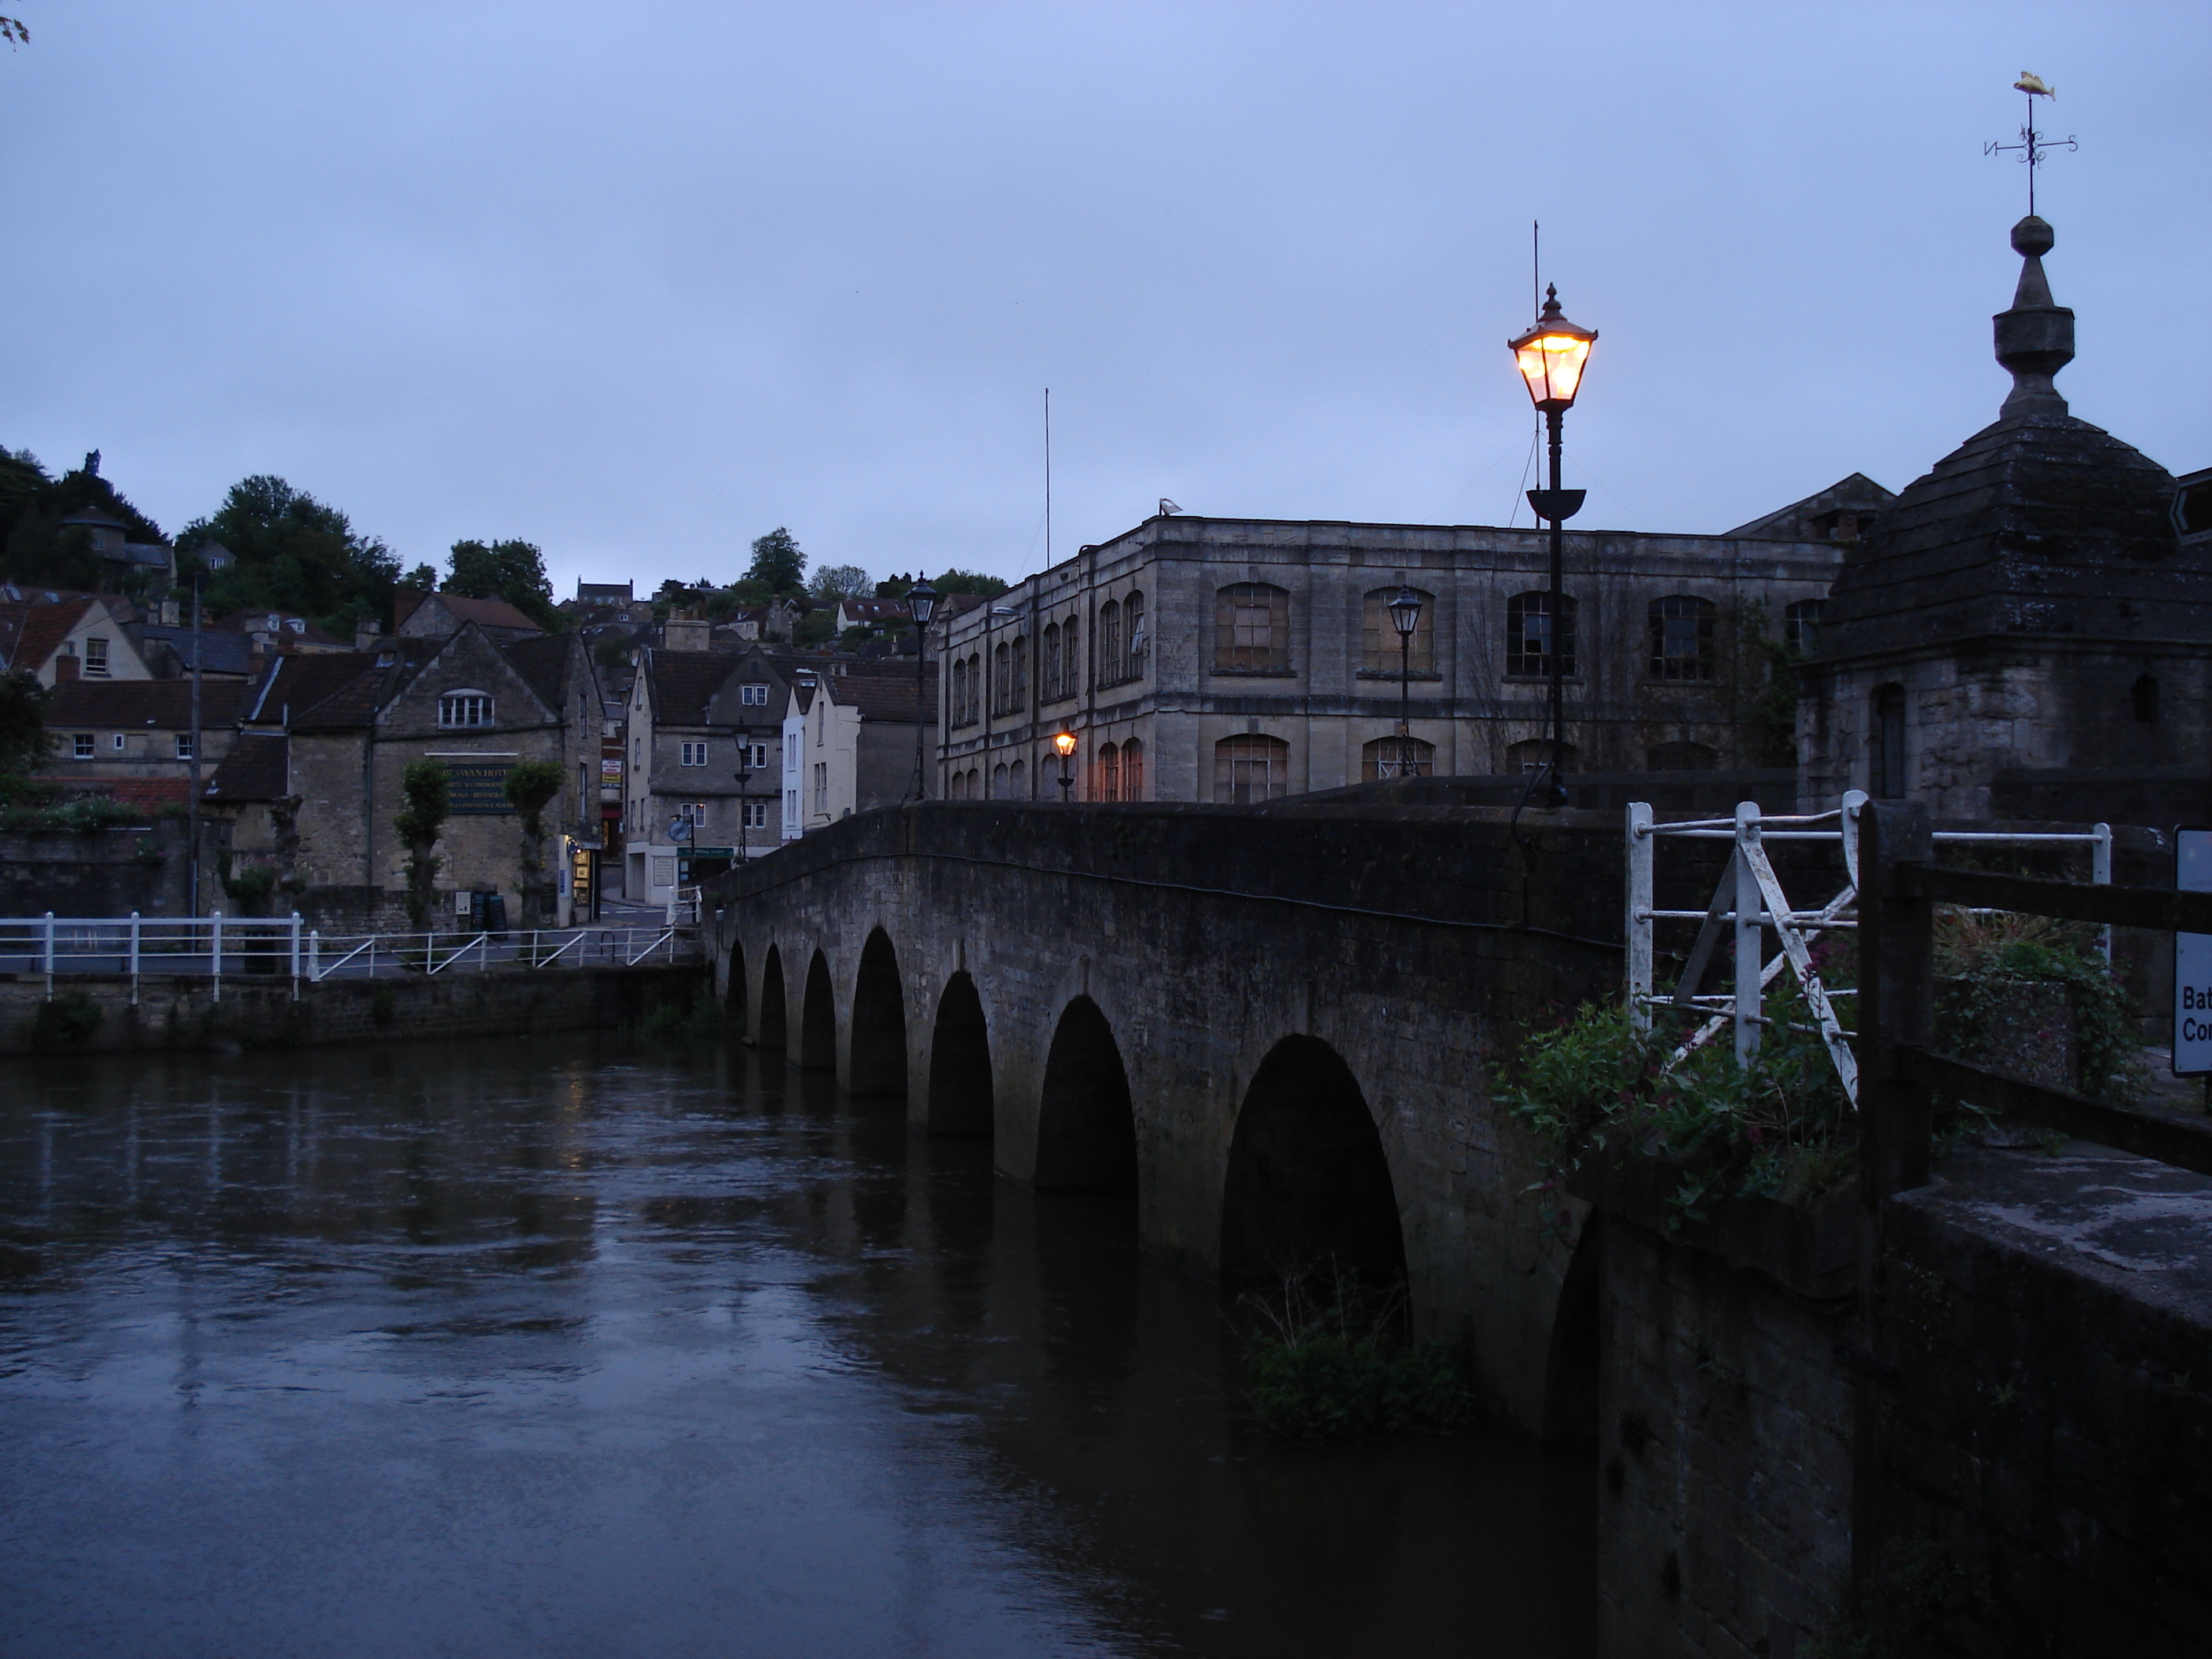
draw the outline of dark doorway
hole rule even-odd
[[[905,1002],[896,954],[885,932],[877,927],[867,938],[862,952],[855,983],[852,1015],[848,1089],[855,1095],[904,1095],[908,1090]]]
[[[1078,996],[1062,1012],[1048,1053],[1040,1103],[1034,1185],[1039,1189],[1133,1190],[1137,1183],[1136,1129],[1126,1073],[1111,1029],[1097,1006],[1088,996]]]
[[[1586,1220],[1567,1269],[1557,1304],[1547,1360],[1542,1438],[1547,1443],[1574,1449],[1594,1450],[1597,1443],[1601,1291],[1602,1212],[1593,1211]]]
[[[1395,1191],[1376,1127],[1355,1078],[1335,1050],[1317,1039],[1298,1035],[1283,1040],[1267,1054],[1247,1091],[1232,1139],[1224,1188],[1219,1274],[1224,1291],[1277,1283],[1284,1277],[1327,1262],[1375,1287],[1395,1286],[1404,1279],[1404,1251]]]
[[[798,1064],[802,1071],[834,1071],[836,1066],[836,1018],[833,985],[824,954],[818,948],[811,958],[805,987]]]
[[[725,1015],[727,1029],[732,1035],[742,1038],[749,1036],[746,970],[745,959],[742,944],[732,942],[728,965]]]
[[[1874,694],[1870,733],[1869,792],[1877,799],[1903,799],[1907,792],[1905,744],[1906,693],[1901,684],[1880,686]]]
[[[779,946],[770,945],[765,956],[757,1042],[760,1048],[781,1050],[786,1048],[787,1038],[787,994]]]
[[[932,1134],[988,1134],[994,1123],[994,1093],[987,1023],[976,988],[970,975],[963,970],[954,974],[941,996],[933,1031],[926,1126]]]

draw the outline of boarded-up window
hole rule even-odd
[[[1395,586],[1370,591],[1364,598],[1364,670],[1368,673],[1395,676],[1401,669],[1401,641],[1389,607],[1400,590]],[[1420,604],[1417,622],[1408,643],[1407,666],[1413,675],[1435,672],[1434,629],[1435,595],[1413,589]]]
[[[1219,739],[1215,747],[1215,801],[1219,804],[1243,805],[1279,799],[1288,792],[1288,744],[1283,739],[1253,733]]]
[[[1552,597],[1548,592],[1530,592],[1511,596],[1507,605],[1506,673],[1510,676],[1548,677],[1553,668],[1549,659],[1555,640],[1562,659],[1559,670],[1565,677],[1577,674],[1576,632],[1577,603],[1573,596],[1561,595],[1561,613],[1556,630],[1551,616]]]
[[[1121,799],[1128,802],[1144,799],[1144,746],[1141,740],[1132,738],[1121,745]]]
[[[1362,750],[1362,781],[1370,782],[1411,775],[1432,775],[1434,772],[1434,745],[1427,741],[1393,735],[1368,741]]]
[[[1121,778],[1119,748],[1115,744],[1108,743],[1101,747],[1098,756],[1098,782],[1096,799],[1103,801],[1114,801],[1120,799]]]
[[[1217,592],[1215,672],[1286,672],[1290,670],[1288,596],[1286,591],[1267,584],[1246,583],[1226,586]]]
[[[1125,677],[1121,659],[1121,607],[1117,601],[1109,600],[1100,608],[1095,646],[1098,653],[1097,683],[1103,686],[1118,683]]]

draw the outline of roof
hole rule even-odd
[[[729,652],[680,652],[655,648],[647,652],[646,661],[655,719],[659,723],[678,726],[707,725],[711,699],[737,671],[744,659]]]
[[[33,603],[28,598],[21,603],[0,606],[0,663],[9,669],[36,670],[43,666],[73,629],[86,617],[94,601],[89,597],[64,598],[58,603]]]
[[[916,720],[917,678],[902,667],[889,672],[859,672],[826,677],[822,683],[836,704],[858,708],[863,720],[911,724]],[[927,713],[924,723],[935,723],[936,664],[929,664],[919,688]]]
[[[612,600],[628,603],[634,599],[634,583],[628,581],[618,583],[591,583],[579,580],[575,597],[579,602]]]
[[[1863,520],[1870,520],[1897,499],[1893,493],[1862,473],[1854,472],[1826,489],[1724,533],[1729,538],[1792,541],[1830,538],[1828,528],[1838,513],[1849,513]]]
[[[553,714],[559,716],[565,708],[570,668],[574,658],[576,642],[568,635],[543,635],[504,643],[497,648]]]
[[[507,600],[501,599],[475,599],[441,592],[434,595],[458,622],[475,622],[483,627],[522,629],[542,634],[543,629]]]
[[[88,507],[61,520],[63,526],[88,526],[121,529],[126,528],[123,522],[92,507]]]
[[[204,798],[237,802],[280,799],[289,793],[289,737],[283,733],[240,732],[216,769],[204,789]]]
[[[237,610],[211,623],[210,629],[228,633],[249,634],[257,631],[279,631],[311,643],[340,647],[345,642],[331,635],[299,613],[263,607]],[[278,629],[271,630],[266,624],[272,617],[280,623]]]
[[[242,633],[216,632],[203,628],[199,635],[200,665],[206,672],[245,675],[251,672],[254,665],[252,638]],[[141,631],[143,644],[165,643],[174,651],[185,672],[189,673],[192,660],[192,630],[186,626],[149,625]]]
[[[403,648],[436,642],[392,641],[377,653],[337,653],[279,656],[272,659],[245,718],[260,724],[284,724],[294,729],[340,729],[367,725],[382,700],[377,694],[391,677],[401,673],[418,653]],[[388,653],[395,659],[390,667],[378,667],[379,658]]]
[[[839,607],[848,614],[865,621],[911,620],[911,611],[905,599],[847,597],[839,601]]]
[[[92,780],[57,780],[70,795],[100,795],[148,813],[165,805],[184,806],[190,799],[190,780],[183,775],[172,777],[112,778]]]
[[[58,684],[47,704],[44,718],[50,730],[79,726],[151,726],[169,730],[189,730],[191,724],[192,684],[189,679],[85,681],[82,679]],[[203,682],[200,722],[204,729],[234,726],[246,708],[252,689],[239,681]]]

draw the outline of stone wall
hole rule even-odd
[[[183,819],[162,818],[149,827],[102,830],[90,832],[49,831],[0,835],[0,915],[125,916],[135,910],[148,917],[191,915],[188,827]],[[221,900],[211,874],[219,863],[222,825],[204,824],[203,844],[210,890]]]
[[[201,976],[143,975],[135,1005],[128,977],[73,975],[58,983],[60,992],[88,997],[100,1016],[88,1039],[68,1045],[71,1052],[140,1052],[216,1047],[303,1047],[416,1041],[452,1037],[540,1034],[618,1026],[669,1000],[688,1000],[706,981],[701,968],[548,969],[327,981],[301,987],[296,1000],[286,975],[227,975],[217,1000],[210,981]],[[46,1000],[41,979],[23,975],[0,979],[0,1054],[27,1054],[39,1047],[35,1023]]]

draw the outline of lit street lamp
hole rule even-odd
[[[1401,662],[1401,685],[1400,749],[1398,775],[1402,777],[1414,775],[1417,770],[1410,727],[1409,708],[1410,687],[1410,646],[1421,611],[1421,598],[1407,586],[1402,585],[1387,608],[1400,641]]]
[[[1060,786],[1063,794],[1063,804],[1071,804],[1073,786],[1072,761],[1078,746],[1078,738],[1072,731],[1063,730],[1054,735],[1051,741],[1060,763]]]
[[[924,641],[927,627],[933,616],[939,594],[925,576],[915,581],[906,596],[915,626],[917,665],[916,740],[916,762],[912,798],[918,802],[927,800],[927,775],[925,760],[927,682]]]
[[[1563,523],[1581,509],[1586,492],[1560,488],[1563,416],[1574,402],[1596,331],[1577,326],[1563,316],[1554,286],[1548,286],[1542,313],[1532,331],[1508,342],[1536,410],[1547,418],[1549,443],[1549,488],[1527,492],[1536,515],[1550,523],[1550,576],[1546,635],[1548,659],[1550,745],[1543,797],[1546,805],[1564,806],[1564,648],[1572,637],[1567,631],[1563,579]]]

